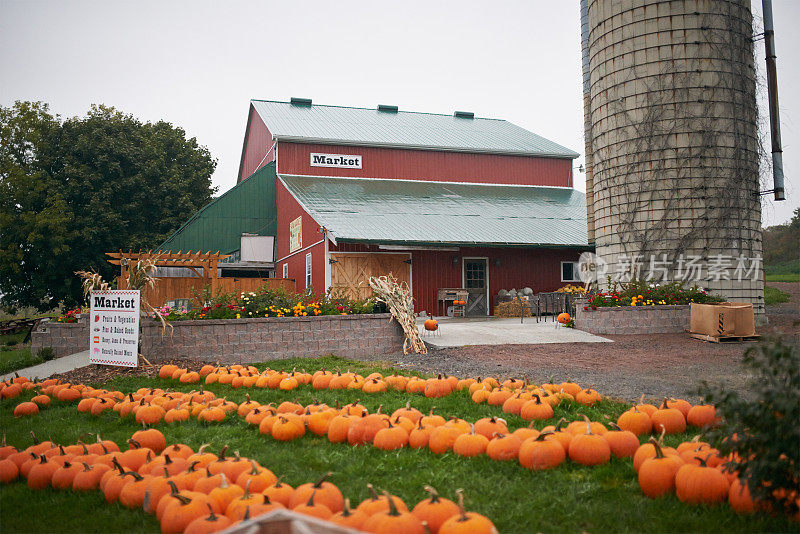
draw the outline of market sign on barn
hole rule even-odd
[[[326,153],[310,153],[310,166],[325,167],[362,169],[362,156],[358,155],[324,154]]]
[[[140,290],[108,290],[106,291],[91,291],[90,296],[90,363],[121,366],[136,367],[138,362],[139,321],[140,309]]]
[[[290,222],[289,227],[289,237],[290,241],[289,248],[289,252],[291,253],[302,248],[302,216],[300,216]]]

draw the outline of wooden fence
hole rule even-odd
[[[196,277],[164,277],[159,279],[155,286],[144,290],[142,297],[155,307],[163,307],[167,301],[187,298],[191,299],[202,291],[207,279]],[[216,278],[217,294],[254,291],[264,286],[274,289],[281,288],[290,292],[295,292],[295,280],[280,278]]]

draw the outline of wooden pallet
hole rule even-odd
[[[703,334],[690,333],[690,337],[697,339],[713,343],[735,343],[742,342],[757,341],[760,337],[759,335],[745,336],[714,336]]]

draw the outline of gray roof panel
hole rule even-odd
[[[461,118],[450,115],[410,112],[386,112],[375,109],[317,105],[299,105],[283,102],[252,100],[251,104],[277,140],[312,142],[362,146],[377,146],[465,152],[507,154],[567,158],[577,158],[580,154],[504,120],[479,118]]]
[[[325,227],[336,240],[389,243],[414,243],[533,246],[588,247],[585,195],[575,189],[548,187],[469,184],[385,179],[362,179],[280,175],[281,179],[291,193],[318,223]]]

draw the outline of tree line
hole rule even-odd
[[[46,103],[17,101],[12,107],[0,107],[0,294],[0,302],[7,310],[25,306],[47,311],[59,305],[73,306],[83,301],[80,280],[73,274],[79,270],[94,269],[109,281],[118,274],[117,268],[107,263],[104,252],[155,248],[202,206],[208,203],[215,192],[210,180],[217,163],[208,149],[186,135],[184,130],[164,121],[144,122],[105,105],[93,105],[85,116],[65,119],[51,113]]]

